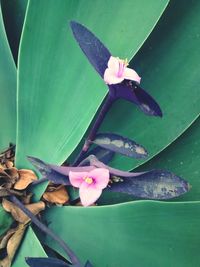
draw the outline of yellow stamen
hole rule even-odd
[[[127,67],[129,65],[127,57],[124,61],[124,65]]]
[[[127,57],[126,59],[120,59],[119,57],[115,57],[126,67],[129,65]]]
[[[89,177],[87,177],[84,179],[86,183],[91,184],[93,183],[93,179]]]

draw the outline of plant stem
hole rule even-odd
[[[45,225],[38,220],[36,216],[25,207],[15,196],[10,196],[10,200],[20,208],[31,220],[39,229],[48,235],[58,243],[68,255],[72,263],[72,264],[77,265],[75,264],[80,264],[81,267],[81,264],[79,260],[72,250],[69,247],[62,239],[53,232]]]
[[[114,98],[108,93],[103,104],[99,113],[92,127],[89,132],[88,137],[87,137],[83,146],[80,152],[73,163],[72,166],[76,166],[80,163],[79,162],[84,155],[88,150],[91,144],[91,143],[95,138],[96,134],[104,119],[108,111],[112,105],[114,101]]]

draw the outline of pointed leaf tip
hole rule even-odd
[[[115,152],[129,157],[141,159],[145,158],[149,155],[148,154],[145,148],[138,144],[134,141],[125,137],[116,134],[110,133],[100,133],[99,135],[98,133],[93,143],[94,143],[99,146],[104,148]]]
[[[117,182],[113,181],[112,186],[105,190],[111,191],[125,193],[132,195],[136,197],[147,199],[156,199],[160,200],[169,199],[182,195],[190,190],[190,184],[186,181],[180,177],[171,172],[164,170],[152,170],[141,175],[137,177],[129,177],[122,179],[118,179]]]
[[[111,95],[115,98],[121,98],[133,103],[137,105],[146,115],[153,116],[157,116],[161,117],[163,116],[161,108],[151,95],[148,93],[137,84],[126,80],[119,84],[109,86],[109,91]]]
[[[146,114],[151,116],[155,116],[162,117],[163,115],[162,111],[159,105],[150,94],[149,94],[143,89],[137,85],[134,85],[134,92],[139,103],[139,108]]]
[[[109,59],[111,55],[109,51],[99,39],[88,29],[83,25],[75,21],[70,21],[70,25],[74,36],[77,42],[85,55],[96,70],[99,73],[101,77],[103,77],[106,67],[107,69],[107,64]]]

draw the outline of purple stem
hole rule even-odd
[[[108,93],[103,104],[99,113],[92,127],[89,132],[88,137],[87,137],[85,142],[82,148],[82,149],[76,158],[72,165],[72,166],[76,166],[78,165],[80,160],[88,150],[91,144],[91,140],[92,142],[95,138],[96,134],[104,119],[108,111],[112,105],[114,101],[114,98],[110,95],[112,94]]]
[[[20,208],[31,220],[39,229],[48,235],[58,243],[68,255],[72,263],[72,264],[77,265],[75,264],[80,264],[81,267],[81,264],[79,260],[74,253],[64,241],[60,238],[46,226],[37,219],[35,215],[26,208],[15,196],[9,196],[10,200]]]

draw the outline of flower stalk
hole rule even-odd
[[[77,166],[82,158],[88,150],[90,147],[92,141],[94,140],[98,130],[100,127],[107,113],[111,107],[115,99],[109,92],[106,96],[105,100],[92,127],[91,128],[83,146],[80,152],[74,161],[72,165],[73,166]]]

